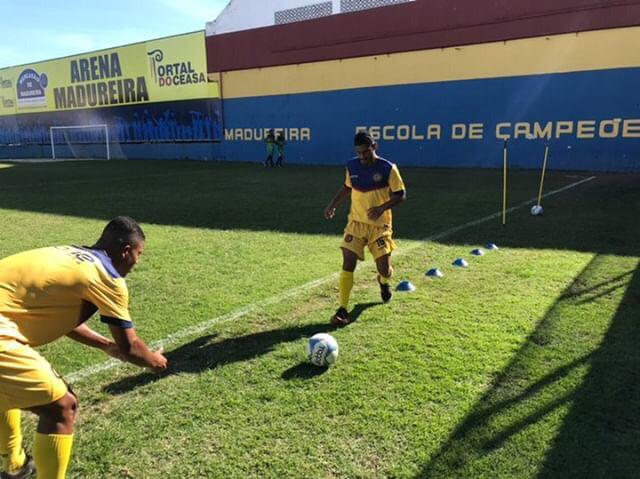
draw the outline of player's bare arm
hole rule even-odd
[[[336,194],[324,211],[324,215],[326,219],[332,219],[335,215],[336,208],[345,200],[350,196],[352,189],[343,184],[342,188]]]
[[[167,367],[167,360],[163,354],[162,347],[156,351],[151,351],[144,342],[137,335],[134,328],[122,328],[118,326],[109,324],[109,329],[118,347],[119,351],[127,362],[130,362],[139,366],[149,368],[155,372],[163,372]]]
[[[406,192],[407,191],[403,190],[398,192],[393,192],[389,200],[381,205],[374,207],[370,208],[367,213],[369,219],[374,220],[378,219],[387,209],[390,209],[403,202],[406,200]]]
[[[110,356],[124,361],[125,359],[120,352],[116,343],[110,339],[98,333],[90,328],[86,325],[82,324],[66,335],[71,339],[88,346],[100,349]]]

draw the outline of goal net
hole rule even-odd
[[[104,124],[97,124],[93,125],[82,125],[54,126],[50,127],[51,154],[53,159],[111,159],[109,131],[108,125]]]

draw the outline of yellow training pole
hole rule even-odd
[[[545,147],[545,151],[543,165],[541,176],[537,205],[540,206],[541,204],[541,200],[543,189],[543,185],[545,174],[548,156],[548,149],[549,149],[548,145],[546,146]]]
[[[503,227],[506,223],[506,216],[507,194],[507,143],[505,140],[503,150],[503,197],[502,220]]]

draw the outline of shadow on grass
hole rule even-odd
[[[640,269],[631,279],[625,294],[599,348],[591,355],[589,372],[572,395],[570,410],[553,442],[539,471],[538,478],[570,477],[581,478],[636,478],[640,476]]]
[[[200,337],[165,354],[169,361],[169,369],[160,375],[147,372],[125,378],[105,386],[104,391],[114,395],[123,394],[142,386],[160,380],[166,376],[181,373],[197,373],[232,363],[249,360],[273,351],[278,344],[295,341],[320,332],[330,332],[337,328],[329,324],[314,324],[305,326],[285,328],[261,332],[233,338],[218,340],[216,334]]]
[[[589,285],[589,276],[600,277],[610,267],[606,259],[596,256],[548,313],[509,365],[417,476],[421,478],[444,477],[470,478],[483,476],[492,477],[589,478],[640,478],[640,347],[640,271],[636,267],[634,275],[621,271],[609,272],[610,281],[601,281],[596,285]],[[627,278],[626,291],[610,322],[605,318],[592,318],[579,307],[588,307],[580,298],[581,294],[593,295],[600,289],[611,290],[609,282],[618,283]],[[573,314],[582,314],[576,336],[562,324],[573,319],[564,317],[569,310]],[[582,339],[581,335],[588,336],[592,327],[605,331],[599,345],[597,339]],[[527,428],[534,428],[529,439],[525,439]],[[518,448],[518,458],[512,454]]]
[[[445,244],[454,245],[460,244],[483,245],[491,241],[501,247],[550,249],[580,251],[623,256],[634,256],[638,254],[637,242],[629,239],[637,238],[640,231],[636,217],[640,206],[640,175],[629,175],[601,175],[595,180],[586,183],[557,195],[544,199],[545,213],[543,217],[530,216],[528,208],[522,208],[508,214],[505,227],[500,226],[501,218],[496,218],[449,235],[440,241]],[[515,206],[516,200],[509,200],[509,206]]]
[[[73,162],[57,164],[18,165],[0,171],[0,208],[106,220],[125,213],[144,224],[175,225],[201,228],[329,235],[341,236],[349,205],[340,206],[336,219],[328,222],[323,216],[323,209],[343,182],[345,170],[340,166],[292,166],[278,170],[264,169],[260,164],[175,161],[115,161],[111,162]],[[618,232],[624,231],[623,217],[631,202],[640,202],[621,182],[620,177],[638,189],[640,175],[619,175],[597,187],[584,185],[545,201],[546,216],[531,223],[526,208],[509,215],[507,229],[501,228],[499,218],[488,221],[489,231],[478,244],[491,240],[502,246],[551,247],[604,253],[627,247],[617,242]],[[496,212],[501,206],[501,173],[495,170],[403,168],[402,172],[410,200],[393,211],[395,237],[402,239],[423,239]],[[538,171],[515,171],[510,174],[509,203],[513,205],[532,198],[537,193]],[[608,238],[575,233],[601,211]],[[551,171],[545,181],[547,191],[575,182],[587,175],[576,178],[563,172]],[[520,215],[529,223],[525,228],[516,224]]]
[[[227,364],[249,360],[273,351],[276,345],[310,337],[317,333],[335,331],[339,327],[329,324],[314,324],[310,325],[272,330],[216,341],[217,333],[200,337],[165,354],[169,362],[169,369],[162,374],[144,373],[122,379],[106,386],[103,391],[116,395],[125,393],[137,388],[161,379],[166,376],[179,373],[192,373],[196,374],[208,369],[212,369]],[[296,375],[310,377],[325,372],[322,368],[300,364],[284,373],[282,378],[291,379]],[[356,304],[351,313],[355,319],[369,308],[382,304],[375,302]]]
[[[349,313],[354,322],[356,321],[363,312],[372,307],[383,305],[385,303],[379,302],[368,302],[366,303],[357,303],[354,307]]]
[[[303,362],[299,364],[288,369],[281,375],[282,379],[288,380],[301,379],[310,379],[317,376],[321,375],[328,371],[329,367],[319,367],[306,362]]]

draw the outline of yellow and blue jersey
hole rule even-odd
[[[19,253],[0,260],[0,337],[11,338],[32,346],[46,344],[70,332],[85,320],[97,309],[103,322],[126,328],[133,326],[128,308],[129,302],[128,290],[124,279],[117,271],[105,251],[73,246],[59,246],[38,249]]]
[[[376,161],[370,165],[363,165],[357,157],[347,162],[345,185],[351,189],[351,207],[349,215],[349,220],[377,226],[392,226],[392,214],[389,208],[376,220],[368,219],[367,212],[370,208],[379,206],[388,201],[392,192],[396,193],[406,190],[398,169],[395,164],[381,157],[377,157]]]

